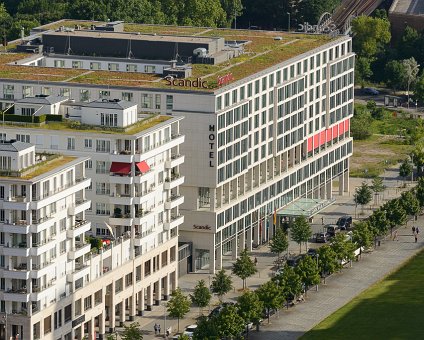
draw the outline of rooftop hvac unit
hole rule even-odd
[[[197,56],[198,57],[205,57],[207,56],[207,52],[206,48],[197,48],[193,50],[193,55]]]

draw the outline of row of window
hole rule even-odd
[[[96,62],[88,62],[73,60],[72,63],[72,68],[79,69],[102,70],[102,64],[106,64],[106,63]],[[142,65],[132,64],[125,64],[125,71],[128,72],[141,72]],[[124,71],[124,69],[119,69],[123,66],[118,63],[107,63],[107,69],[109,71]],[[66,68],[66,61],[60,59],[58,60],[54,60],[54,68]],[[156,73],[156,65],[144,65],[144,73]],[[85,64],[89,63],[89,67]]]

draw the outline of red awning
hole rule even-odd
[[[144,174],[145,173],[149,171],[150,169],[149,165],[144,161],[137,163],[136,164],[136,165],[140,172]]]
[[[122,174],[129,174],[131,171],[131,164],[129,163],[116,162],[112,162],[110,169],[110,172]]]
[[[307,143],[307,151],[310,152],[313,150],[313,137],[309,137],[311,138],[308,138]]]
[[[349,131],[350,120],[348,119],[346,120],[345,120],[344,124],[344,128],[345,132],[348,131]]]
[[[313,146],[315,150],[318,146],[319,148],[319,133],[317,133],[317,134],[313,136],[314,145]]]
[[[340,122],[339,125],[339,135],[342,135],[344,132],[344,122]]]
[[[322,145],[322,144],[326,143],[326,131],[322,131],[321,133],[320,131],[320,145]]]
[[[337,138],[338,136],[338,125],[335,125],[335,127],[334,125],[332,129],[333,133],[333,138]]]

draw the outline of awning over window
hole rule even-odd
[[[313,137],[309,137],[311,138],[308,138],[307,145],[307,151],[309,152],[313,150]]]
[[[144,161],[141,162],[137,163],[136,162],[136,167],[138,168],[140,172],[144,174],[145,173],[149,171],[150,169],[149,165]]]
[[[129,174],[131,171],[131,164],[129,163],[116,162],[112,162],[110,169],[110,172],[122,174]]]

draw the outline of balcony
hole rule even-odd
[[[170,178],[166,178],[165,180],[164,187],[165,190],[169,190],[177,187],[183,184],[185,179],[184,176],[175,175]]]
[[[164,223],[164,230],[168,231],[173,229],[180,225],[184,222],[184,217],[183,215],[180,215],[176,216],[171,216],[170,220],[169,221]]]
[[[76,221],[75,225],[66,231],[67,235],[67,237],[72,239],[84,233],[89,231],[91,228],[91,222],[89,222],[85,220],[80,220],[82,221]]]
[[[167,161],[165,161],[165,168],[170,169],[174,168],[175,167],[184,163],[185,158],[183,155],[177,154],[173,154],[172,156],[171,154],[171,159]]]
[[[29,203],[26,197],[27,196],[14,196],[12,197],[6,197],[4,200],[3,205],[3,209],[12,210],[28,210],[29,208]]]
[[[5,223],[0,223],[0,232],[9,233],[24,234],[28,234],[30,230],[30,227],[26,220],[11,220],[13,221],[8,221]]]
[[[133,218],[131,218],[129,214],[125,214],[121,215],[114,215],[109,217],[109,224],[114,225],[132,226],[133,224]],[[117,217],[120,216],[122,217]]]
[[[28,304],[30,295],[27,290],[26,286],[21,286],[23,287],[14,287],[6,289],[3,296],[6,301],[27,302]]]
[[[80,201],[76,201],[74,205],[68,207],[68,214],[72,216],[74,216],[84,211],[89,209],[91,205],[91,201],[89,200],[78,200]]]
[[[88,244],[79,244],[77,243],[73,249],[68,252],[68,260],[75,260],[75,259],[84,255],[90,252],[91,246],[88,242]]]
[[[3,248],[3,255],[14,256],[28,257],[30,254],[30,248],[28,248],[26,243],[22,242],[18,243],[7,243],[4,245],[0,246],[0,248]]]
[[[112,184],[133,184],[134,182],[134,178],[136,177],[129,175],[122,175],[111,173],[110,172],[109,181]]]
[[[109,156],[111,162],[129,163],[133,163],[134,161],[134,155],[131,154],[131,151],[123,150],[119,152],[119,153],[115,151]]]
[[[183,203],[184,201],[184,196],[176,195],[174,195],[165,202],[165,209],[170,210],[177,207]]]
[[[75,270],[71,273],[66,275],[66,278],[68,283],[72,283],[84,277],[90,273],[90,266],[82,264],[75,264]]]
[[[32,196],[32,204],[31,208],[34,209],[38,209],[36,202],[46,199],[55,195],[59,193],[64,193],[63,196],[67,196],[68,194],[66,191],[69,190],[69,194],[70,194],[75,191],[76,192],[81,190],[84,189],[90,185],[91,179],[85,178],[79,178],[72,182],[67,184],[61,187],[59,187],[54,190],[38,195],[36,194]]]
[[[111,204],[120,205],[128,205],[128,206],[133,204],[133,198],[130,194],[118,193],[114,193],[112,194],[111,195],[109,201]]]
[[[26,280],[29,279],[29,275],[30,273],[27,269],[26,263],[21,263],[21,264],[14,266],[11,269],[10,267],[0,268],[0,277],[8,279]]]

